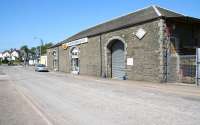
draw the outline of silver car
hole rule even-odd
[[[37,64],[35,67],[35,71],[40,72],[48,72],[48,68],[43,64]]]

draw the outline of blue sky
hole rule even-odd
[[[23,45],[27,45],[30,47],[39,45],[40,43],[38,39],[34,39],[35,36],[42,39],[46,42],[58,42],[65,39],[70,36],[78,32],[87,28],[95,25],[134,11],[154,4],[166,8],[191,16],[195,17],[200,18],[200,0],[0,0],[0,51],[11,48],[18,48]]]

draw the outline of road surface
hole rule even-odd
[[[72,125],[200,125],[200,93],[198,92],[199,88],[188,86],[189,87],[184,87],[172,85],[149,84],[144,84],[140,82],[133,84],[129,82],[110,80],[99,79],[83,77],[73,77],[64,73],[44,72],[35,72],[30,68],[16,67],[0,66],[0,125]]]

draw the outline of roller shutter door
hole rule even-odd
[[[112,49],[112,78],[120,79],[122,80],[125,75],[125,70],[124,72],[125,67],[124,50],[124,45],[121,41],[117,41],[113,44]]]

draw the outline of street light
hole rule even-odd
[[[41,44],[40,47],[40,54],[39,55],[41,60],[42,51],[43,41],[42,39],[38,37],[34,37],[34,40],[39,39],[41,43],[39,44]]]

